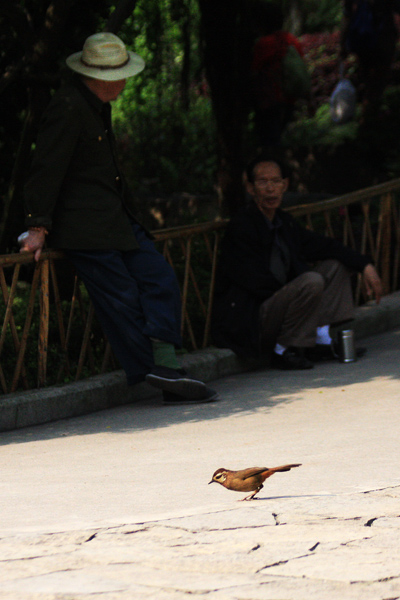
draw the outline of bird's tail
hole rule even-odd
[[[271,474],[277,472],[284,472],[289,471],[293,468],[301,466],[301,464],[289,464],[281,466],[280,466],[273,468],[270,469],[271,473]]]

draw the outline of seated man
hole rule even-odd
[[[308,230],[299,225],[291,215],[280,208],[283,195],[289,186],[283,163],[261,155],[249,165],[247,171],[247,190],[251,198],[249,204],[233,217],[228,226],[222,245],[214,302],[212,330],[214,343],[221,347],[229,347],[240,356],[256,356],[272,350],[272,366],[282,369],[307,369],[313,367],[313,361],[334,356],[329,326],[347,321],[354,317],[354,307],[350,277],[350,271],[362,271],[368,295],[374,294],[378,304],[382,293],[381,281],[370,258],[346,247],[338,241]]]
[[[23,241],[21,251],[34,253],[38,261],[47,234],[51,247],[63,249],[86,286],[103,329],[119,362],[126,372],[128,385],[144,381],[162,390],[165,404],[208,402],[217,400],[217,394],[202,382],[187,377],[177,362],[175,348],[181,346],[180,325],[180,294],[174,272],[161,254],[157,252],[149,235],[136,220],[131,204],[131,195],[118,163],[111,119],[111,103],[123,91],[126,79],[143,70],[144,61],[137,55],[127,50],[122,40],[110,32],[91,35],[86,41],[83,50],[68,57],[67,64],[74,73],[70,81],[56,92],[44,114],[39,132],[30,176],[25,187],[25,201],[27,236]]]

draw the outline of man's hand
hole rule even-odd
[[[371,263],[365,266],[363,273],[364,281],[366,287],[367,295],[370,297],[374,295],[376,300],[376,303],[379,304],[383,292],[382,287],[382,283],[380,278],[375,268]]]
[[[31,229],[28,230],[28,235],[22,240],[21,245],[20,252],[34,252],[34,257],[37,262],[40,258],[41,252],[45,242],[45,236],[47,232],[44,226],[39,228]]]

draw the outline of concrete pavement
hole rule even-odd
[[[221,393],[221,403],[188,407],[164,407],[150,397],[137,404],[122,406],[81,417],[2,433],[0,454],[0,598],[7,600],[135,599],[180,600],[201,596],[215,600],[359,599],[384,600],[400,598],[400,470],[399,465],[400,329],[365,338],[368,354],[353,364],[325,363],[308,372],[284,372],[266,369],[228,375],[211,383]],[[208,482],[217,467],[275,466],[289,462],[301,462],[302,467],[271,477],[255,502],[237,502],[243,496]]]

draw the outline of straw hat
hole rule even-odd
[[[120,38],[113,34],[108,32],[103,32],[89,36],[84,43],[83,50],[69,56],[66,60],[67,66],[76,72],[89,77],[106,81],[115,81],[125,79],[138,73],[143,70],[145,63],[143,59],[138,55],[126,49],[125,45]]]

